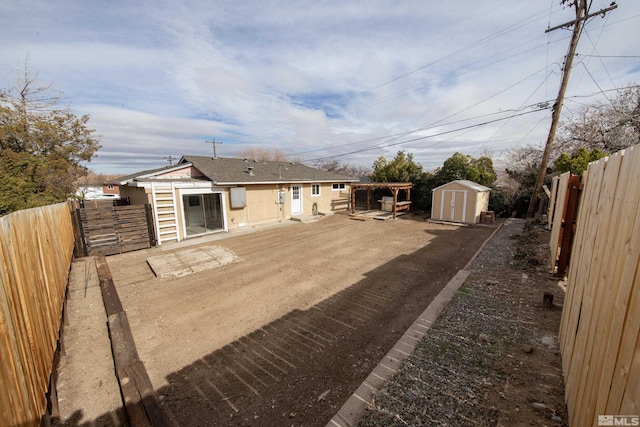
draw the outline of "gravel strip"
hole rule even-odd
[[[518,238],[523,231],[524,221],[511,219],[507,221],[472,264],[470,276],[412,354],[405,361],[398,374],[377,393],[374,399],[375,409],[369,409],[357,426],[415,426],[419,425],[440,426],[501,425],[504,419],[500,409],[496,408],[489,397],[493,392],[508,400],[499,390],[507,390],[510,374],[496,368],[506,356],[513,358],[508,352],[526,343],[534,343],[537,338],[536,325],[520,318],[529,306],[527,300],[511,291],[521,286],[528,275],[522,273],[521,249]],[[556,410],[541,415],[545,420],[549,415],[557,417]]]

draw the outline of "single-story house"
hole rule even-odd
[[[289,219],[299,216],[316,215],[333,211],[339,206],[343,209],[348,209],[350,183],[357,182],[357,179],[307,166],[297,162],[259,161],[243,159],[184,155],[176,165],[140,172],[107,182],[119,186],[120,196],[124,199],[129,198],[132,204],[151,204],[153,209],[157,242],[180,240],[205,234]]]
[[[481,213],[488,210],[488,206],[490,193],[490,188],[468,180],[456,180],[432,189],[432,199],[431,218],[436,220],[457,222],[469,224],[475,224],[480,222]]]

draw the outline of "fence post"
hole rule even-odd
[[[151,247],[156,246],[157,241],[156,240],[154,226],[154,222],[152,208],[150,204],[145,204],[145,210],[147,226],[148,230],[149,242]]]
[[[88,256],[88,250],[87,246],[85,233],[82,224],[82,218],[81,209],[76,209],[77,220],[79,228],[81,241],[82,245],[83,256]]]

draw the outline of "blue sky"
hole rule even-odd
[[[545,142],[550,122],[550,110],[535,111],[535,104],[555,99],[560,82],[560,67],[569,44],[570,30],[558,30],[545,34],[545,29],[573,19],[573,9],[562,7],[559,0],[513,1],[285,1],[58,1],[0,0],[0,79],[3,89],[12,85],[26,58],[42,83],[53,83],[76,114],[90,114],[89,126],[100,136],[102,148],[88,166],[99,173],[123,174],[164,165],[166,156],[211,155],[211,138],[224,142],[216,148],[219,156],[232,157],[245,148],[277,149],[303,162],[334,156],[342,162],[369,168],[378,156],[393,157],[398,150],[406,150],[429,171],[457,151],[476,156],[489,152],[497,161],[512,147]],[[640,1],[619,0],[619,9],[588,21],[582,35],[567,95],[565,118],[577,113],[583,104],[606,99],[601,92],[640,83]],[[592,12],[609,5],[610,1],[593,0]]]

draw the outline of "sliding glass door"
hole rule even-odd
[[[186,232],[187,237],[224,229],[221,199],[221,194],[215,193],[213,194],[192,194],[182,195],[183,203]]]

